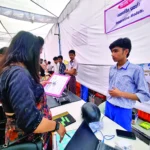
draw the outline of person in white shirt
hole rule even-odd
[[[52,68],[53,70],[53,66],[52,66],[50,61],[48,61],[47,69],[48,73],[52,74],[53,73]]]
[[[58,57],[54,57],[53,59],[54,63],[54,73],[59,74],[59,66]]]
[[[71,76],[69,83],[68,82],[69,89],[72,93],[76,94],[76,77],[78,68],[78,64],[75,58],[76,54],[74,50],[70,50],[69,53],[70,60],[69,64],[68,69],[65,70],[65,74],[67,74]]]

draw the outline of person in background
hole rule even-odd
[[[70,50],[69,52],[70,62],[69,61],[68,69],[65,70],[65,74],[67,74],[71,76],[69,83],[68,82],[69,89],[72,93],[76,94],[76,77],[75,77],[77,74],[78,64],[75,58],[76,55],[74,50]]]
[[[43,59],[40,59],[40,64],[43,64]],[[41,44],[41,46],[44,41],[43,40],[43,39],[40,40],[43,41]]]
[[[6,51],[8,47],[4,47],[0,49],[0,60],[1,58]]]
[[[52,72],[53,67],[54,66],[52,66],[50,61],[48,61],[47,70],[49,74],[53,74],[53,70]]]
[[[1,103],[2,105],[1,100],[1,96],[0,94],[0,129],[4,129],[5,127],[5,123],[6,122],[2,123],[1,122],[2,121],[6,120],[6,118],[5,114],[3,110],[3,106],[2,108]],[[0,145],[4,144],[5,138],[5,130],[1,130],[0,133]],[[0,61],[1,61],[4,55],[7,50],[8,47],[4,47],[0,49]]]
[[[47,66],[48,64],[46,58],[43,63],[43,65],[45,69],[45,72],[47,70]]]
[[[44,65],[47,65],[47,60],[44,60]]]
[[[12,142],[26,135],[29,135],[22,141],[27,142],[29,141],[32,142],[39,137],[43,142],[43,149],[45,150],[47,149],[47,145],[49,141],[50,136],[49,131],[56,131],[60,136],[60,140],[62,140],[66,132],[65,127],[58,122],[52,120],[51,113],[47,104],[47,100],[45,95],[43,86],[40,84],[39,71],[39,67],[40,54],[42,50],[42,47],[40,43],[41,39],[28,32],[21,31],[13,38],[7,51],[4,56],[3,60],[0,63],[0,90],[2,97],[1,102],[2,100],[2,105],[7,118],[7,121],[5,131],[5,144],[8,145],[8,143]]]
[[[4,47],[0,49],[0,61],[4,60],[3,59],[4,54],[7,52],[8,47]],[[2,112],[2,110],[1,110],[0,111],[0,119],[1,121],[4,116]],[[1,96],[0,98],[0,105],[1,103]],[[1,108],[0,106],[0,110]],[[2,115],[2,116],[1,117],[1,115]]]
[[[40,75],[41,77],[45,77],[45,66],[43,64],[43,59],[40,59]]]
[[[54,73],[59,74],[59,65],[60,65],[58,61],[58,57],[54,57],[53,59],[54,63]]]
[[[132,46],[131,43],[130,39],[126,38],[121,38],[111,43],[109,47],[111,51],[113,60],[118,63],[116,65],[111,67],[110,69],[109,76],[109,88],[106,105],[105,110],[105,115],[112,120],[117,123],[121,126],[128,131],[132,130],[131,126],[132,116],[132,109],[137,101],[144,102],[149,101],[150,97],[148,86],[146,82],[143,69],[139,66],[131,63],[129,62],[128,57],[130,54]]]
[[[9,47],[4,47],[0,49],[0,61],[4,60],[3,59],[3,57],[6,52],[8,48]],[[4,115],[3,115],[1,107],[0,108],[0,120],[2,120],[2,119]],[[0,98],[0,105],[1,103],[1,96]]]
[[[58,56],[58,61],[60,65],[59,68],[59,74],[60,74],[64,75],[65,73],[66,67],[64,63],[63,62],[63,56],[59,55],[61,56]]]

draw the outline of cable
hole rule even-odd
[[[101,130],[96,130],[95,129],[94,134],[99,131],[101,133],[102,137],[102,142],[103,144],[105,140],[111,140],[116,136],[114,135],[104,135]],[[101,126],[103,129],[103,120],[105,116],[103,116],[100,121]]]
[[[100,122],[103,122],[103,117],[104,119],[105,115],[101,118]]]
[[[102,142],[103,144],[105,140],[111,140],[116,136],[114,135],[104,135],[100,129],[99,132],[101,133],[102,137]],[[97,131],[93,132],[95,133],[99,131]]]
[[[115,136],[116,135],[104,135],[104,140],[112,140]],[[108,138],[107,139],[107,137],[108,137]]]

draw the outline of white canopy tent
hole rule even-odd
[[[29,31],[36,35],[41,36],[45,38],[52,26],[57,23],[58,17],[61,13],[67,4],[68,4],[69,0],[12,0],[0,0],[0,47],[7,46],[11,40],[14,35],[18,32],[22,30]],[[62,13],[61,18],[65,17],[66,12]],[[67,11],[71,11],[73,8],[72,9]]]

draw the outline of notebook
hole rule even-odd
[[[52,120],[58,121],[59,122],[64,126],[66,127],[67,126],[77,121],[73,118],[73,116],[67,112],[65,112],[60,114],[59,114],[53,117]]]

